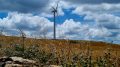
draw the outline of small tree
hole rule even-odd
[[[24,54],[25,46],[25,42],[26,34],[22,31],[24,30],[19,29],[20,34],[22,38],[22,44],[23,52]]]

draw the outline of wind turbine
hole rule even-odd
[[[52,7],[52,11],[51,12],[53,13],[54,17],[54,27],[53,32],[54,30],[53,34],[53,38],[56,39],[56,15],[58,15],[58,3],[60,2],[58,2],[56,7]]]

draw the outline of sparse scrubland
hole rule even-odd
[[[0,36],[0,55],[1,57],[6,56],[16,56],[25,58],[34,60],[38,62],[40,67],[43,67],[45,65],[59,65],[63,67],[120,67],[120,45],[107,43],[103,42],[88,41],[84,41],[68,40],[53,40],[43,39],[27,38],[23,41],[22,37],[16,37],[4,36]]]

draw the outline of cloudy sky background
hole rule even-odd
[[[84,40],[90,40],[103,41],[110,42],[114,41],[114,43],[119,43],[120,45],[120,0],[59,0],[58,16],[56,22],[57,20],[57,38],[65,39]],[[7,35],[19,35],[19,33],[18,29],[19,29],[23,30],[28,37],[38,37],[45,36],[48,38],[52,38],[53,36],[53,14],[51,13],[52,9],[51,7],[54,6],[56,6],[56,2],[57,4],[58,0],[0,0],[0,30],[4,30],[4,32],[3,33]]]

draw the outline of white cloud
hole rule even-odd
[[[97,41],[98,39],[97,40],[98,36],[101,40],[109,41],[113,40],[114,41],[119,42],[118,36],[120,33],[119,34],[120,28],[120,19],[119,15],[120,9],[120,3],[116,4],[101,3],[103,4],[84,4],[77,6],[76,7],[74,11],[73,12],[74,14],[81,15],[85,15],[84,20],[87,20],[89,24],[89,21],[95,22],[93,24],[98,28],[93,28],[89,27],[92,29],[88,29],[90,30],[88,31],[92,33],[93,31],[93,35],[91,36],[95,36],[92,38],[96,38]]]
[[[95,4],[108,3],[112,3],[117,4],[115,3],[120,3],[120,1],[118,0],[91,0],[93,1],[89,0],[66,0],[64,1],[70,2],[76,4]]]
[[[0,19],[0,23],[1,23],[0,27],[4,27],[6,31],[10,30],[11,30],[11,32],[9,31],[10,34],[12,31],[13,29],[15,32],[15,29],[17,33],[18,29],[22,29],[24,32],[28,33],[30,33],[26,35],[31,35],[33,33],[38,33],[39,31],[39,34],[43,34],[44,33],[40,33],[46,30],[48,31],[49,29],[49,32],[52,28],[53,27],[52,23],[54,22],[51,22],[47,19],[43,17],[38,16],[34,16],[31,14],[25,14],[14,12],[10,13],[9,13],[7,17],[3,19]]]
[[[0,19],[0,23],[2,23],[2,25],[0,27],[2,26],[5,27],[5,28],[7,35],[19,35],[18,30],[18,28],[22,29],[28,36],[33,35],[37,35],[35,36],[42,35],[42,36],[46,35],[46,37],[51,38],[52,38],[53,34],[53,22],[51,22],[47,19],[43,17],[38,16],[34,16],[31,14],[23,14],[15,12],[11,13],[10,13],[7,15],[9,16],[3,19]],[[91,28],[89,25],[85,24],[81,24],[81,22],[77,22],[72,19],[68,19],[70,20],[67,20],[61,24],[58,24],[57,27],[57,37],[60,38],[76,39],[91,39],[93,37],[98,37],[96,36],[100,37],[107,36],[108,34],[107,28],[106,30],[105,28],[102,30],[105,30],[101,32],[101,29],[98,29],[94,27]]]
[[[62,35],[67,35],[65,36],[69,39],[77,39],[75,40],[80,39],[86,39],[84,40],[92,39],[96,39],[97,41],[97,38],[104,38],[110,36],[111,34],[108,30],[107,28],[102,28],[102,29],[98,27],[95,26],[91,27],[90,25],[86,24],[81,24],[81,22],[76,22],[72,19],[68,20],[66,20],[63,24],[59,25],[58,24],[58,28],[59,30],[57,31],[62,31]]]
[[[52,7],[55,7],[56,8],[58,2],[58,8],[57,11],[58,9],[58,14],[56,15],[61,16],[65,15],[64,14],[63,8],[64,9],[68,9],[76,7],[76,4],[73,4],[69,2],[67,2],[64,0],[50,0],[48,5],[44,8],[44,12],[42,12],[41,11],[40,16],[47,17],[53,17],[53,15],[51,11],[53,10]]]
[[[89,4],[85,4],[77,6],[76,7],[75,11],[72,12],[78,14],[79,14],[79,15],[93,13],[100,13],[98,14],[103,13],[110,13],[119,12],[120,10],[120,4],[119,3],[117,4],[113,4],[103,3],[101,4],[93,4],[95,5]]]
[[[53,8],[53,7],[56,8],[57,7],[57,3],[58,3],[58,7],[57,11],[58,9],[57,16],[63,16],[64,14],[63,8],[67,6],[67,3],[63,2],[65,1],[54,0],[50,0],[48,5],[45,7],[44,12],[42,12],[41,11],[40,16],[47,17],[53,17],[53,12],[52,14]]]
[[[37,15],[29,14],[25,14],[14,12],[10,13],[9,13],[7,17],[3,19],[0,19],[0,23],[1,23],[0,27],[4,26],[6,28],[6,32],[9,33],[6,35],[13,34],[20,34],[18,33],[14,33],[17,31],[15,30],[19,28],[23,29],[23,30],[28,36],[33,35],[38,35],[36,36],[40,35],[44,36],[44,34],[45,34],[47,38],[52,38],[53,36],[53,22],[50,22],[47,18],[38,16]],[[110,38],[108,37],[112,35],[112,34],[110,30],[104,26],[102,28],[98,26],[95,26],[98,24],[94,23],[96,24],[92,26],[91,26],[87,24],[81,24],[81,22],[77,22],[72,19],[68,19],[66,20],[62,24],[58,24],[57,27],[57,38],[75,39],[88,40],[88,39],[91,40],[104,40]],[[91,14],[86,15],[84,19],[87,20],[93,20],[98,23],[101,24],[106,25],[104,24],[109,22],[115,24],[115,23],[119,23],[119,17],[109,14],[102,14],[100,15],[96,13],[94,14],[91,13]],[[115,35],[114,39],[118,40],[118,39]],[[106,22],[103,22],[104,21]]]
[[[98,25],[101,25],[107,28],[112,29],[120,29],[120,17],[113,14],[118,14],[120,11],[120,4],[119,3],[117,4],[113,4],[103,3],[101,4],[93,4],[95,5],[89,4],[85,4],[77,6],[76,5],[76,9],[72,12],[79,15],[85,15],[84,21],[85,20],[92,20],[93,22],[97,22]]]
[[[83,19],[88,20],[94,20],[92,21],[97,22],[97,24],[107,28],[110,29],[120,29],[120,17],[112,15],[113,14],[90,14],[84,17],[86,18]]]

